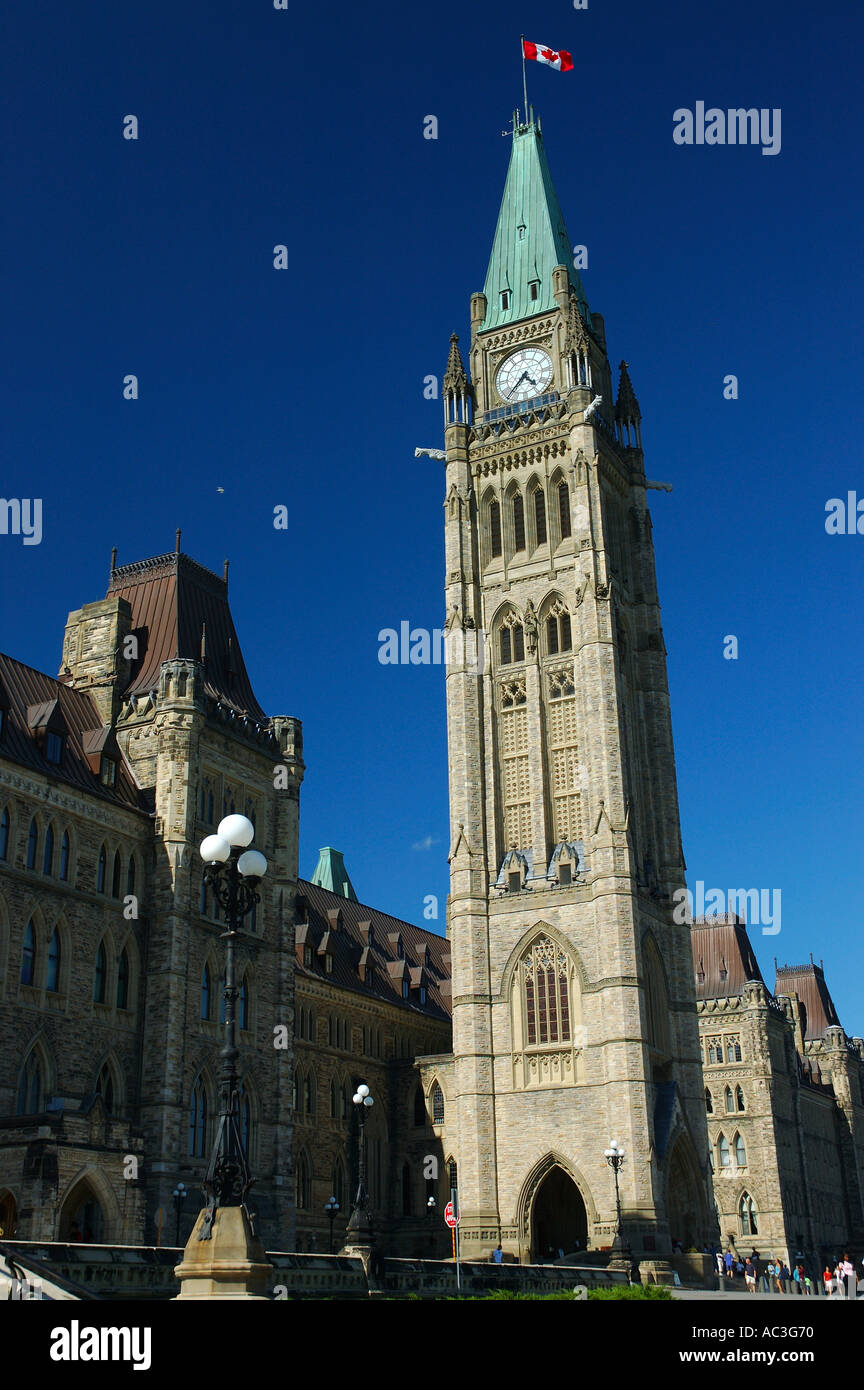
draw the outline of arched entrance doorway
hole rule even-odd
[[[692,1248],[701,1249],[705,1238],[705,1207],[700,1180],[687,1142],[682,1136],[676,1143],[669,1160],[667,1183],[667,1210],[670,1237],[673,1242],[680,1242],[684,1250]]]
[[[86,1180],[77,1184],[66,1200],[60,1213],[59,1228],[59,1241],[78,1242],[98,1244],[103,1242],[105,1231],[105,1220],[102,1206],[91,1185]]]
[[[17,1225],[17,1204],[12,1193],[3,1189],[0,1193],[0,1239],[11,1241],[15,1237]]]
[[[547,1262],[559,1258],[560,1253],[567,1255],[587,1249],[588,1223],[586,1207],[578,1188],[572,1179],[561,1167],[553,1165],[536,1191],[531,1210],[531,1257],[534,1262]]]

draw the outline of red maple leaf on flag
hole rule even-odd
[[[558,52],[547,48],[539,50],[541,56],[549,62],[551,63],[557,61],[559,56]]]

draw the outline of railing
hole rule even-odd
[[[507,405],[485,412],[478,416],[475,423],[490,423],[515,416],[528,414],[546,406],[557,403],[560,397],[558,392],[554,391],[537,397]]]

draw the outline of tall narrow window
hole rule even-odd
[[[53,867],[54,843],[54,837],[53,826],[49,825],[46,830],[43,852],[43,863],[42,872],[46,875],[51,875]]]
[[[212,984],[209,966],[205,963],[202,973],[201,981],[200,1002],[200,1016],[202,1020],[209,1020],[211,1016],[212,998]]]
[[[746,1168],[747,1161],[746,1148],[744,1140],[742,1136],[738,1134],[735,1139],[734,1144],[736,1163],[739,1168]]]
[[[59,868],[59,877],[61,881],[68,882],[69,874],[70,846],[70,840],[68,831],[64,831],[61,841]]]
[[[9,838],[10,820],[8,808],[4,807],[0,821],[0,860],[7,860]]]
[[[500,506],[497,500],[493,500],[490,505],[489,510],[490,540],[490,552],[492,558],[500,557],[502,553],[502,536]]]
[[[116,850],[114,858],[112,876],[112,887],[111,892],[113,898],[120,898],[122,868],[119,850]]]
[[[20,1075],[16,1106],[16,1114],[20,1115],[40,1113],[42,1108],[43,1092],[43,1082],[38,1057],[32,1050],[23,1067]]]
[[[195,1157],[203,1157],[206,1151],[207,1127],[207,1097],[203,1081],[200,1076],[194,1084],[191,1098],[189,1120],[189,1155]]]
[[[562,539],[569,538],[572,533],[568,483],[560,482],[558,489],[558,498],[560,529]]]
[[[512,516],[514,543],[514,551],[517,553],[525,550],[525,530],[523,497],[517,493],[512,500]]]
[[[432,1115],[434,1124],[443,1124],[445,1117],[445,1105],[443,1091],[439,1084],[436,1082],[433,1088],[432,1095]]]
[[[118,966],[116,1004],[118,1009],[126,1010],[128,1006],[129,980],[129,957],[125,947],[121,954]]]
[[[46,990],[52,992],[58,992],[59,987],[61,956],[61,944],[58,930],[55,926],[50,939],[47,959],[46,980]]]
[[[738,1208],[741,1234],[747,1236],[758,1234],[757,1213],[755,1204],[749,1194],[745,1192],[740,1199]]]
[[[126,892],[127,896],[132,896],[135,892],[136,873],[134,856],[130,855],[127,866],[126,885]]]
[[[114,1084],[111,1072],[106,1062],[101,1068],[96,1085],[96,1093],[101,1096],[106,1115],[112,1115],[114,1108]]]
[[[737,1111],[745,1111],[745,1102],[742,1087],[737,1085],[736,1090],[736,1095]]]
[[[728,1169],[731,1165],[731,1158],[729,1145],[726,1137],[720,1134],[717,1145],[719,1161],[721,1169]]]
[[[538,546],[546,543],[547,535],[545,493],[541,487],[533,493],[536,540]]]
[[[35,868],[36,858],[38,843],[38,828],[35,818],[32,819],[29,827],[26,858],[26,867],[31,870]]]
[[[503,626],[500,633],[500,656],[501,664],[509,664],[512,660],[512,641],[511,630],[509,626]]]
[[[94,974],[93,1000],[97,1003],[104,1004],[106,996],[107,968],[107,957],[104,942],[100,942],[97,952]]]
[[[20,982],[25,985],[33,985],[35,980],[36,960],[36,952],[34,924],[32,920],[27,923],[22,950],[22,960],[20,978]]]
[[[100,848],[97,864],[97,871],[96,884],[97,892],[104,893],[105,891],[107,864],[107,855],[104,843]]]
[[[710,1090],[706,1088],[705,1093],[706,1112],[709,1114],[713,1114],[713,1099]]]

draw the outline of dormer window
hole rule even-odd
[[[115,759],[102,755],[100,763],[100,779],[103,785],[110,787],[115,786],[116,782],[117,765]]]
[[[525,224],[523,223],[517,227],[517,234],[519,241],[524,240],[527,228]]]
[[[501,309],[504,311],[508,310],[510,306],[510,290],[503,290],[500,295],[501,301]]]
[[[403,1000],[408,1000],[410,995],[410,982],[408,978],[402,980],[402,996]]]
[[[563,862],[559,865],[558,876],[558,881],[560,886],[567,886],[571,884],[572,880],[572,865],[568,862]]]
[[[425,1005],[427,1001],[427,990],[425,985],[421,984],[418,991],[419,1001],[420,1005]]]
[[[311,967],[313,963],[313,954],[311,945],[305,945],[303,949],[303,964],[307,967]]]
[[[508,875],[508,891],[512,893],[517,893],[521,891],[522,885],[522,879],[521,870],[511,871]]]
[[[533,280],[529,282],[529,295],[531,302],[536,302],[539,297],[539,280]]]
[[[44,752],[47,761],[55,764],[59,764],[62,758],[63,746],[63,740],[61,736],[55,732],[48,730],[45,736]]]

